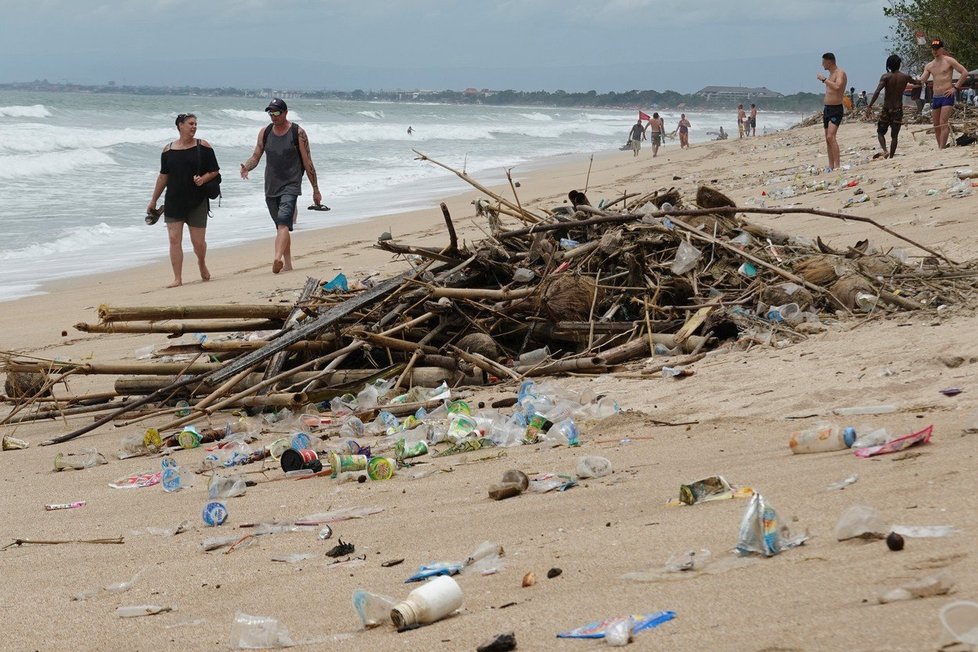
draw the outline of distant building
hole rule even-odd
[[[693,94],[700,97],[704,97],[708,100],[733,99],[765,99],[780,98],[784,95],[763,87],[718,86],[707,86]]]

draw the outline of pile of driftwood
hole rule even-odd
[[[131,421],[152,418],[161,432],[229,408],[276,409],[322,403],[381,378],[396,379],[396,387],[480,384],[562,373],[602,373],[657,354],[692,359],[725,342],[776,332],[790,339],[803,338],[821,318],[934,308],[966,301],[976,272],[867,218],[804,208],[739,208],[719,191],[701,186],[693,199],[673,189],[626,195],[594,207],[583,192],[571,191],[567,204],[525,208],[511,180],[512,200],[485,188],[466,175],[419,154],[422,159],[447,168],[486,194],[474,204],[488,225],[488,237],[470,244],[460,243],[447,208],[443,203],[447,242],[441,247],[413,245],[383,235],[376,246],[410,262],[411,270],[356,291],[326,291],[323,279],[309,279],[294,304],[136,308],[101,306],[98,324],[76,324],[78,330],[104,333],[233,334],[223,338],[197,336],[193,343],[156,349],[154,360],[129,362],[58,362],[6,354],[7,397],[20,402],[0,423],[112,409],[111,413],[50,443],[65,441],[125,415]],[[841,251],[747,221],[744,214],[805,213],[870,224],[906,243],[910,253],[873,250],[865,240]],[[116,374],[114,392],[54,401],[50,389],[75,374]],[[772,319],[769,310],[792,303],[805,320]],[[176,413],[175,402],[187,400],[189,414]],[[414,411],[415,404],[396,406],[401,415]]]

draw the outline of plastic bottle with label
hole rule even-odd
[[[851,447],[856,437],[855,430],[850,427],[842,428],[834,424],[822,422],[808,429],[793,433],[789,441],[789,446],[793,454],[825,452],[843,450]]]
[[[456,581],[450,576],[440,576],[428,581],[420,587],[410,592],[406,599],[396,604],[390,612],[392,622],[399,629],[412,626],[429,624],[440,620],[460,608],[463,602],[462,590]]]

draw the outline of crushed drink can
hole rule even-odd
[[[681,485],[679,498],[680,502],[688,505],[715,500],[730,498],[734,498],[734,493],[728,482],[721,476],[711,476],[711,477],[700,480],[687,485]]]
[[[185,449],[192,449],[200,446],[202,436],[194,429],[190,428],[186,428],[178,434],[177,441],[180,446]]]
[[[214,501],[206,504],[203,510],[202,515],[203,522],[208,526],[217,526],[221,525],[226,521],[228,514],[226,506],[222,502]]]

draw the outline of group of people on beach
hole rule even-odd
[[[666,134],[665,120],[658,112],[654,112],[651,117],[639,111],[639,117],[636,123],[630,130],[628,142],[622,149],[629,149],[633,150],[633,156],[637,156],[641,148],[641,142],[646,140],[647,133],[653,150],[653,157],[656,157],[660,148],[663,144]],[[681,149],[689,149],[689,131],[691,124],[685,113],[682,113],[673,134],[678,134]],[[643,125],[643,120],[647,120],[647,123]]]
[[[210,203],[206,186],[220,177],[220,169],[213,147],[207,141],[196,138],[197,118],[192,112],[176,115],[175,124],[180,136],[162,149],[160,169],[147,210],[146,224],[154,224],[162,214],[167,228],[169,243],[169,255],[174,277],[169,287],[182,286],[183,249],[182,244],[185,224],[188,230],[202,281],[208,281],[211,277],[205,261],[207,247],[205,236]],[[259,132],[257,142],[251,157],[240,165],[240,178],[247,180],[249,172],[257,167],[263,155],[267,154],[264,177],[266,206],[276,229],[274,253],[271,269],[274,274],[292,270],[291,235],[297,216],[297,205],[304,173],[313,188],[313,208],[328,210],[321,202],[322,198],[306,132],[299,125],[288,120],[288,107],[284,100],[275,97],[265,108],[271,123]],[[163,206],[156,208],[162,195]]]
[[[956,96],[968,82],[968,71],[962,64],[949,55],[942,40],[935,37],[931,44],[934,57],[924,68],[919,80],[899,70],[903,61],[895,53],[886,59],[886,72],[881,77],[871,100],[866,103],[866,116],[871,117],[873,107],[881,92],[885,93],[877,124],[877,134],[882,151],[877,158],[889,158],[894,156],[897,148],[898,135],[903,123],[903,94],[908,87],[923,88],[932,78],[933,94],[931,117],[938,149],[947,148],[950,130],[949,121],[952,115]],[[855,109],[856,103],[852,101],[854,89],[846,97],[845,92],[848,81],[846,72],[838,66],[834,53],[828,52],[822,56],[822,67],[829,75],[818,74],[816,78],[825,85],[823,120],[828,158],[828,172],[840,167],[840,150],[836,134],[844,118],[846,98]],[[889,130],[891,143],[887,149],[886,134]],[[954,81],[954,72],[959,72],[958,81]]]
[[[751,103],[749,116],[746,111],[743,104],[738,105],[738,110],[737,119],[739,135],[740,139],[751,136],[756,136],[757,110],[756,104]]]

